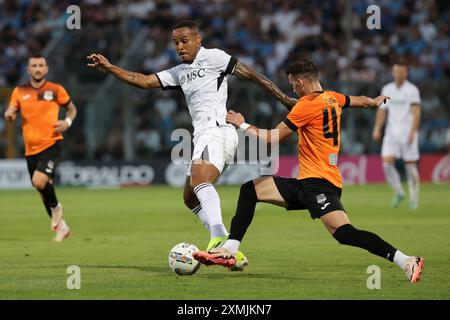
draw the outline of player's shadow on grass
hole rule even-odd
[[[213,273],[203,274],[202,269],[207,267],[202,266],[199,270],[194,276],[199,277],[210,279],[222,279],[227,278],[232,279],[236,279],[236,277],[240,277],[248,279],[266,279],[269,277],[273,279],[284,280],[299,280],[304,279],[300,276],[295,276],[278,273],[264,273],[240,272],[234,272],[228,271],[224,269],[217,268],[217,273]],[[111,265],[80,265],[81,271],[83,268],[102,269],[110,269],[129,270],[133,270],[145,272],[158,273],[161,275],[167,275],[171,276],[175,274],[167,267],[149,266],[144,267],[142,266]]]
[[[246,271],[242,272],[237,272],[239,271],[234,272],[230,271],[217,269],[217,273],[212,274],[210,273],[206,274],[202,274],[200,269],[196,275],[203,278],[212,279],[222,279],[227,278],[232,279],[236,279],[236,277],[240,277],[248,279],[268,279],[268,278],[280,280],[300,280],[305,278],[299,276],[295,276],[278,273],[254,273]]]
[[[164,274],[168,272],[168,267],[161,267],[145,266],[147,267],[139,266],[135,266],[115,265],[80,265],[81,270],[83,270],[83,268],[90,269],[88,268],[97,269],[114,269],[133,270],[145,272],[160,273],[164,273]]]

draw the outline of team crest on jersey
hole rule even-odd
[[[181,76],[179,81],[181,86],[183,84],[184,84],[186,80],[186,77],[185,76]]]
[[[329,157],[329,164],[334,166],[337,165],[338,159],[338,158],[337,154],[330,154]]]
[[[323,193],[316,196],[317,203],[318,202],[320,204],[321,204],[325,203],[326,199],[326,197]]]
[[[43,95],[43,99],[49,101],[53,100],[54,98],[53,91],[50,91],[48,90],[44,92]]]

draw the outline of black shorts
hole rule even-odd
[[[55,144],[39,153],[34,155],[28,156],[26,158],[29,173],[31,180],[33,175],[34,171],[38,171],[43,173],[53,180],[57,163],[60,161],[62,152],[62,147],[60,142],[56,142]]]
[[[273,178],[279,192],[288,205],[287,210],[303,210],[308,209],[312,218],[315,219],[335,210],[345,210],[340,200],[342,191],[342,189],[335,186],[327,180],[318,178],[310,178],[299,180],[294,178],[276,177],[274,176]]]

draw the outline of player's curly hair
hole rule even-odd
[[[300,76],[303,78],[306,78],[312,80],[317,80],[319,77],[318,69],[314,62],[311,60],[305,57],[301,57],[296,59],[291,63],[290,63],[286,70],[286,74],[288,75],[290,74],[295,77]]]

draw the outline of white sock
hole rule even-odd
[[[223,246],[223,248],[227,249],[229,251],[234,254],[236,254],[239,249],[240,243],[240,241],[232,239],[228,239]]]
[[[407,179],[409,189],[410,201],[412,203],[418,204],[419,197],[420,179],[419,174],[416,163],[409,163],[404,167],[406,167]]]
[[[403,195],[404,193],[401,183],[399,174],[393,163],[383,163],[383,167],[386,179],[391,187],[392,187],[397,194],[399,194]]]
[[[209,183],[202,183],[195,187],[194,191],[200,203],[201,208],[204,213],[205,220],[209,226],[211,234],[211,238],[218,237],[224,237],[228,236],[228,232],[223,224],[222,219],[220,203],[220,199],[218,194],[213,185]]]
[[[194,208],[191,210],[198,218],[201,222],[204,227],[209,231],[210,231],[210,226],[209,226],[207,217],[205,212],[202,208],[201,205],[198,205],[198,206]]]
[[[400,268],[404,269],[407,261],[410,257],[402,253],[401,251],[397,250],[395,253],[393,260]]]
[[[228,233],[224,225],[223,224],[220,224],[216,225],[211,225],[210,227],[211,239],[218,237],[228,237],[229,234]]]

